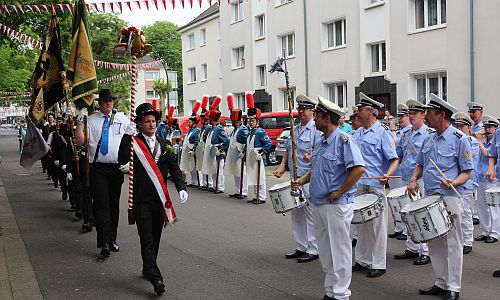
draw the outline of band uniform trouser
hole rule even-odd
[[[480,222],[480,235],[489,236],[498,239],[500,238],[500,206],[491,206],[487,205],[486,200],[486,195],[485,190],[493,187],[497,186],[498,182],[494,182],[480,182],[479,187],[477,191],[477,209],[478,215]]]
[[[318,248],[317,244],[314,230],[313,213],[313,208],[311,204],[307,200],[307,203],[301,207],[291,210],[291,217],[292,227],[294,239],[296,243],[296,249],[300,251],[308,253],[312,255],[318,255]],[[309,184],[302,185],[303,196],[308,200],[309,196]]]
[[[463,242],[464,246],[472,246],[473,242],[473,235],[474,231],[472,206],[474,201],[474,194],[476,190],[466,190],[463,194],[463,212],[461,222],[462,231],[463,235]]]

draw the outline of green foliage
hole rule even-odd
[[[165,100],[169,92],[172,91],[173,87],[172,83],[169,79],[168,81],[162,78],[157,78],[153,83],[153,87],[152,85],[153,90],[159,94],[160,98],[160,110],[163,116],[164,114],[165,116],[166,109],[165,104]]]

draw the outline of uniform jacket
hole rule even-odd
[[[259,127],[250,130],[250,132],[248,136],[248,142],[254,136],[255,136],[254,141],[254,148],[261,148],[261,152],[266,153],[268,153],[272,146],[272,142],[265,130]]]
[[[212,128],[213,133],[211,137],[211,141],[212,145],[222,144],[221,145],[221,147],[222,151],[227,152],[229,145],[230,140],[226,133],[221,125],[218,125]],[[221,155],[220,159],[224,159],[224,155]]]

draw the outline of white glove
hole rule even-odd
[[[181,190],[180,192],[179,190],[180,203],[183,204],[187,202],[188,198],[188,194],[185,190]]]
[[[130,162],[128,162],[128,163],[124,165],[120,165],[119,169],[122,173],[127,174],[130,172]]]
[[[237,155],[238,159],[242,159],[245,155],[243,152],[239,152],[238,157]]]
[[[59,160],[54,160],[54,162],[53,162],[56,167],[59,167],[60,163]]]
[[[66,165],[62,165],[61,168],[63,171],[64,172],[66,172]]]
[[[137,126],[134,122],[130,122],[130,123],[126,129],[125,134],[133,136],[137,133]]]
[[[262,155],[259,151],[261,150],[259,149],[255,148],[257,149],[253,149],[254,152],[256,156],[256,160],[259,161],[261,161],[263,159]]]
[[[188,153],[189,155],[193,155],[195,153],[193,152],[195,151],[192,150],[188,151]]]
[[[66,178],[68,181],[72,181],[73,180],[72,175],[71,173],[67,173]]]
[[[87,108],[81,108],[79,112],[78,113],[77,119],[77,123],[82,124],[84,123],[84,120],[87,116],[88,118],[88,112]]]

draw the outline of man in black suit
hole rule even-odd
[[[139,132],[136,138],[126,134],[122,138],[119,150],[118,160],[122,167],[120,168],[123,172],[127,171],[130,158],[130,143],[134,141],[134,187],[133,197],[135,218],[140,239],[143,268],[142,275],[153,284],[155,292],[160,295],[165,292],[165,287],[161,273],[156,263],[162,231],[165,221],[170,222],[175,221],[175,213],[169,214],[166,209],[171,204],[167,191],[165,194],[158,183],[153,183],[152,178],[155,169],[161,171],[161,178],[157,178],[161,185],[162,181],[166,183],[169,171],[178,192],[182,203],[186,203],[188,196],[180,169],[174,155],[174,150],[170,142],[156,134],[156,125],[160,118],[159,113],[148,103],[143,103],[136,108],[136,121]]]

